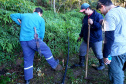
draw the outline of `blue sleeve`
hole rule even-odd
[[[82,37],[83,37],[83,30],[84,32],[83,25],[85,24],[82,24],[81,32],[80,32],[79,36]]]
[[[14,13],[16,14],[11,14],[10,16],[13,21],[14,21],[19,25],[21,25],[18,21],[19,18],[21,21],[21,14],[19,13]]]
[[[40,37],[43,41],[44,38],[45,30],[45,23],[44,19],[43,19],[40,26]]]
[[[103,53],[103,57],[105,58],[109,57],[108,56],[111,52],[111,48],[114,42],[114,31],[105,31],[105,39]]]
[[[98,13],[96,20],[93,21],[93,25],[92,25],[95,30],[98,29],[96,30],[101,29],[102,24],[101,26],[100,21],[103,20],[103,16],[102,15]]]
[[[81,37],[83,37],[84,26],[83,28],[84,24],[84,21],[85,15],[82,21],[82,24],[81,31],[79,35]]]

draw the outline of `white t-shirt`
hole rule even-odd
[[[111,49],[111,55],[114,56],[120,55],[126,53],[126,9],[121,7],[115,7],[117,8],[113,8],[110,10],[109,11],[105,16],[104,21],[104,28],[103,26],[105,32],[106,31],[113,31],[114,29],[114,37],[115,39]]]

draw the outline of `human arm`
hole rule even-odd
[[[81,32],[80,32],[79,36],[82,37],[83,37],[83,30],[84,32],[83,25],[85,24],[82,24]]]
[[[83,38],[84,26],[83,28],[84,24],[83,22],[82,26],[81,31],[77,40],[77,42],[81,41],[82,36]]]
[[[14,13],[16,14],[11,14],[10,16],[13,21],[14,21],[19,25],[21,25],[21,14],[19,13]]]
[[[44,39],[45,29],[45,23],[44,19],[43,19],[40,26],[40,39],[44,40],[42,39]]]
[[[104,24],[105,38],[103,51],[104,63],[106,64],[110,64],[110,62],[112,61],[108,60],[108,55],[112,54],[111,53],[111,48],[114,42],[115,38],[114,39],[115,27],[116,27],[115,24],[116,26],[115,21],[116,21],[114,17],[111,15],[107,15],[104,19]]]
[[[95,19],[94,19],[89,18],[88,21],[89,25],[90,24],[92,29],[97,30],[101,29],[101,25],[103,24],[99,23],[103,20],[103,16],[102,15],[98,13]]]
[[[81,31],[79,35],[81,37],[83,37],[84,27],[84,18],[85,18],[84,16],[82,23]]]
[[[112,61],[108,60],[108,54],[109,56],[111,52],[111,48],[114,42],[114,31],[105,31],[105,38],[103,51],[104,63],[107,64],[111,64],[109,63]]]

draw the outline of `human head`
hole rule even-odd
[[[99,0],[97,4],[97,5],[96,9],[100,10],[101,13],[105,15],[108,11],[110,9],[106,8],[112,5],[113,5],[111,0]]]
[[[42,16],[43,10],[42,9],[38,7],[39,8],[34,8],[36,9],[32,12],[36,12],[41,16]]]
[[[90,13],[89,10],[91,9],[90,5],[88,3],[84,3],[81,5],[81,8],[80,12],[82,12],[87,15],[91,14]]]

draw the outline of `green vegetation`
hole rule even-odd
[[[70,63],[67,65],[72,65],[70,64],[77,61],[75,61],[71,60],[73,58],[78,61],[78,59],[76,51],[78,47],[76,47],[77,43],[77,39],[81,29],[82,18],[85,16],[81,13],[79,13],[79,9],[73,9],[79,7],[77,4],[78,4],[77,0],[70,0],[73,1],[72,4],[67,0],[59,10],[58,12],[62,12],[60,13],[54,13],[50,5],[50,0],[0,0],[0,69],[2,68],[6,72],[8,72],[3,75],[0,75],[0,84],[8,84],[6,83],[12,84],[20,82],[22,83],[23,77],[23,56],[21,47],[19,41],[20,26],[19,26],[14,22],[10,19],[10,14],[15,13],[28,13],[26,12],[32,13],[35,8],[39,6],[36,5],[44,5],[42,6],[44,7],[40,6],[43,10],[43,16],[42,16],[45,20],[46,27],[46,31],[44,40],[50,48],[55,58],[61,59],[60,60],[60,64],[65,65],[61,61],[64,59],[65,61],[67,57],[68,47],[68,37],[69,35],[70,46]],[[56,81],[61,81],[64,71],[60,72],[57,72],[49,71],[49,66],[44,57],[40,57],[37,52],[35,55],[34,66],[34,79],[31,81],[35,84],[42,82],[44,84],[49,83],[47,84],[60,83]],[[84,80],[84,73],[85,73],[84,69],[80,68],[79,69],[72,70],[68,69],[66,80],[68,84],[72,83],[73,84],[81,84],[87,82]],[[96,79],[88,83],[91,84],[98,80],[102,81],[104,79],[108,80],[107,79],[107,75],[103,73],[104,71],[97,72],[102,75],[104,77],[100,78],[95,73],[90,75],[94,75],[95,74]],[[90,67],[92,63],[97,63],[97,59],[91,58],[89,60],[89,65]],[[62,0],[57,0],[60,2],[56,2],[57,11],[62,4],[61,1],[65,2]],[[94,8],[95,6],[96,0],[89,0],[88,2],[93,5]],[[41,76],[37,76],[38,71],[40,68],[42,74]],[[79,75],[74,73],[77,71],[75,70],[79,70]],[[93,55],[91,51],[90,53],[91,57]],[[100,82],[103,83],[107,83],[105,82]],[[64,11],[65,9],[65,13],[64,15]],[[74,6],[77,5],[77,7]]]
[[[42,9],[44,10],[43,17],[45,19],[46,25],[46,31],[44,40],[51,49],[53,54],[58,56],[61,53],[65,55],[66,55],[67,51],[67,38],[69,35],[70,39],[71,45],[70,47],[71,51],[70,53],[75,53],[75,45],[79,32],[81,28],[81,18],[84,16],[80,13],[78,13],[78,10],[74,10],[65,14],[54,14],[53,11],[47,10],[46,11],[43,7]],[[19,51],[21,51],[21,50],[19,42],[19,36],[20,26],[18,26],[11,20],[10,15],[12,13],[17,13],[17,12],[21,13],[28,12],[32,12],[35,7],[36,7],[33,2],[22,0],[1,0],[0,3],[1,6],[0,11],[0,23],[1,21],[0,28],[0,45],[1,55],[0,55],[2,59],[1,58],[1,62],[7,62],[2,60],[7,58],[6,54],[9,53],[10,55],[14,53],[15,51],[15,49]]]
[[[18,53],[22,52],[19,41],[19,37],[20,27],[16,23],[11,20],[10,15],[10,14],[15,13],[23,13],[32,12],[34,9],[35,8],[39,6],[35,6],[35,4],[29,1],[25,0],[0,0],[0,38],[0,66],[4,65],[5,66],[7,70],[12,68],[15,63],[16,65],[16,60],[20,58],[20,54]],[[70,39],[70,53],[73,54],[75,53],[75,44],[79,34],[81,27],[81,19],[83,16],[83,14],[79,13],[77,9],[72,11],[65,14],[60,13],[60,14],[54,12],[50,10],[46,10],[46,9],[41,7],[43,10],[43,18],[45,19],[46,25],[46,31],[44,40],[51,49],[52,52],[54,56],[55,57],[59,58],[62,55],[64,58],[67,54],[67,49],[68,35]],[[22,57],[21,58],[22,60]]]

